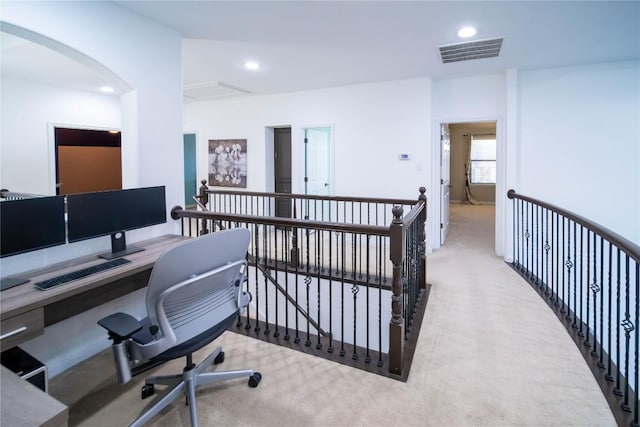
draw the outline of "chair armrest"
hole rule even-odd
[[[142,324],[135,318],[125,313],[118,312],[104,318],[100,319],[97,323],[108,331],[110,339],[111,337],[116,343],[130,338],[134,334],[143,328]]]

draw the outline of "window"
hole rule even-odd
[[[470,182],[473,184],[496,184],[496,141],[495,137],[483,137],[473,136],[471,140],[470,161]]]

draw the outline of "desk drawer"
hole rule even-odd
[[[3,320],[0,325],[0,346],[2,350],[10,348],[37,336],[43,334],[44,328],[44,317],[42,308],[38,308],[22,314]]]

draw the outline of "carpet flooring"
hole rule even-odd
[[[198,389],[198,406],[200,426],[614,426],[615,422],[607,403],[589,369],[564,328],[535,292],[493,252],[494,206],[452,205],[450,233],[445,245],[427,258],[427,277],[432,289],[408,381],[404,383],[228,332],[193,357],[197,363],[217,345],[223,345],[226,361],[215,369],[252,368],[262,373],[263,379],[258,388],[249,388],[244,379]],[[110,350],[106,350],[50,380],[50,391],[53,396],[70,407],[70,426],[127,426],[152,399],[141,400],[139,394],[144,378],[136,378],[125,386],[117,385]],[[189,426],[189,415],[183,399],[179,399],[148,423],[153,426]],[[183,361],[177,360],[154,370],[148,374],[181,372]]]

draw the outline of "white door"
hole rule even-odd
[[[440,221],[441,227],[441,240],[440,244],[443,246],[446,240],[449,228],[449,212],[450,190],[450,140],[448,124],[441,124],[441,207],[441,217]]]
[[[327,196],[331,194],[331,127],[318,127],[316,128],[305,128],[304,132],[305,150],[304,181],[305,194]],[[319,204],[307,203],[305,210],[305,217],[310,219],[323,220],[327,221],[329,217],[328,203],[322,211],[316,212],[316,206],[319,211]]]

